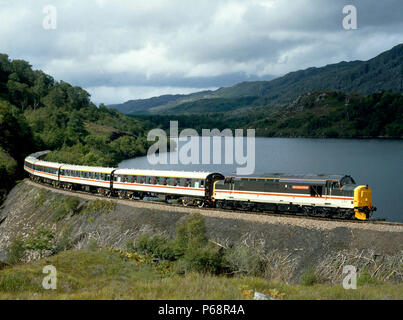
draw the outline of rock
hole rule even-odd
[[[254,300],[271,300],[270,297],[269,297],[266,295],[262,293],[255,291],[254,296]]]

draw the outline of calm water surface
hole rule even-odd
[[[256,148],[255,175],[266,173],[301,173],[348,174],[352,176],[358,184],[368,184],[373,190],[373,203],[379,209],[375,213],[375,217],[384,218],[390,221],[403,221],[403,140],[394,140],[324,139],[256,138]],[[229,165],[184,164],[170,165],[151,165],[146,156],[127,160],[119,164],[119,168],[125,168],[200,171],[209,171],[220,172],[224,174],[234,174],[237,164]],[[224,149],[224,142],[221,147]]]

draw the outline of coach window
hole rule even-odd
[[[194,185],[195,188],[199,188],[200,186],[200,180],[195,180]]]

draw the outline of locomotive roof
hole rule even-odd
[[[295,174],[273,173],[268,173],[264,174],[259,174],[251,176],[229,176],[233,178],[248,179],[274,179],[282,181],[298,181],[305,182],[303,181],[310,182],[321,182],[323,183],[328,180],[340,181],[340,180],[347,175],[327,174]]]
[[[170,177],[179,178],[188,178],[201,179],[205,179],[212,173],[210,172],[195,172],[177,171],[155,170],[130,169],[117,169],[114,173],[118,175],[118,174],[125,175],[148,176]]]

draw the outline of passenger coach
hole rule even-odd
[[[113,189],[117,191],[120,197],[129,198],[136,197],[143,198],[148,195],[161,195],[167,199],[183,198],[183,205],[194,204],[203,206],[206,200],[208,203],[212,196],[213,191],[211,187],[217,181],[225,178],[220,173],[200,172],[171,171],[149,170],[125,169],[116,169],[114,173],[113,182]]]

